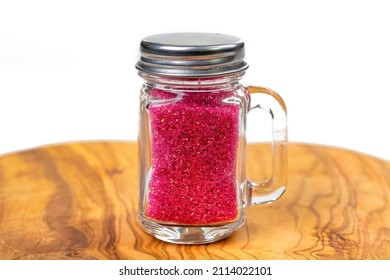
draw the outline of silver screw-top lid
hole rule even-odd
[[[170,33],[148,36],[142,40],[140,46],[141,57],[136,66],[139,71],[152,74],[177,77],[181,76],[186,77],[196,77],[215,76],[240,72],[246,70],[248,66],[244,59],[245,52],[244,47],[244,42],[239,38],[234,36],[215,33]]]

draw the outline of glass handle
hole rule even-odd
[[[266,111],[271,115],[272,121],[272,175],[266,182],[253,182],[247,179],[247,185],[249,192],[249,205],[255,205],[271,203],[279,198],[284,192],[286,188],[287,178],[287,110],[284,102],[280,95],[271,89],[260,87],[248,86],[247,90],[251,97],[253,97],[260,95],[261,101],[257,102],[251,98],[251,102],[249,111],[255,109],[262,109]]]

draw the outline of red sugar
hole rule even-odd
[[[149,108],[150,112],[152,152],[152,174],[149,186],[146,213],[149,218],[162,222],[192,225],[199,225],[228,222],[237,219],[238,214],[237,203],[237,180],[236,175],[237,153],[239,138],[239,104],[223,103],[223,99],[234,94],[230,92],[206,93],[190,93],[182,96],[160,90],[153,89],[151,95],[165,101],[153,103]]]

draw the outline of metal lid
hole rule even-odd
[[[142,40],[140,46],[141,57],[136,66],[139,71],[157,75],[170,76],[198,77],[213,76],[235,73],[246,70],[248,66],[244,59],[244,42],[239,38],[234,36],[215,33],[170,33],[148,36]]]

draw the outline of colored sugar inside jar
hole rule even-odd
[[[237,183],[236,168],[240,129],[239,104],[229,103],[229,96],[234,96],[234,92],[206,92],[185,94],[163,100],[169,93],[156,89],[150,94],[154,97],[160,97],[162,101],[149,106],[151,130],[152,169],[146,215],[151,218],[162,222],[193,225],[203,225],[233,221],[238,218]]]
[[[244,60],[244,44],[239,38],[229,35],[202,33],[175,33],[149,36],[141,41],[141,58],[136,66],[145,82],[141,90],[140,101],[139,136],[139,210],[140,220],[146,232],[164,241],[182,244],[199,244],[213,242],[226,237],[239,228],[245,222],[245,211],[248,206],[272,202],[284,193],[286,181],[286,143],[287,137],[285,105],[280,96],[271,90],[258,87],[244,87],[239,83],[248,66]],[[273,175],[267,182],[255,183],[245,178],[245,125],[248,112],[256,108],[263,109],[271,113],[273,120]],[[255,102],[249,97],[253,94],[267,96],[272,99],[262,104]]]

